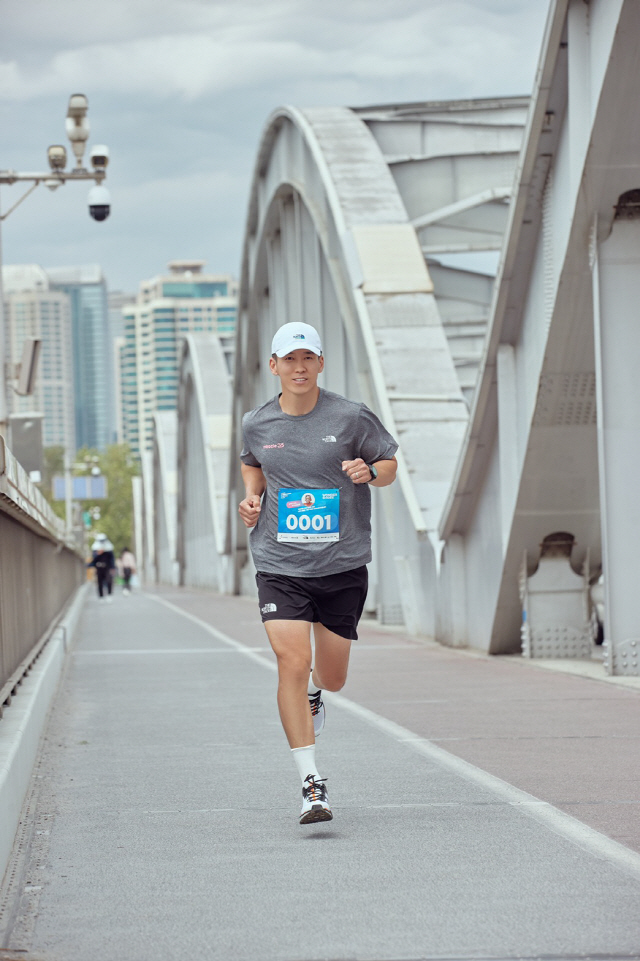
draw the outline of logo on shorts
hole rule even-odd
[[[336,437],[332,435],[328,435],[326,436],[321,439],[325,442],[331,442],[336,443]]]
[[[277,605],[272,603],[266,603],[261,609],[261,613],[266,614],[271,613],[277,611]]]
[[[285,447],[284,443],[276,443],[274,444],[267,444],[263,445],[263,449],[267,450],[268,449],[280,449]]]

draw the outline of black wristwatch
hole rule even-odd
[[[368,464],[366,465],[371,475],[371,476],[368,482],[370,482],[378,478],[378,472],[375,466],[371,464]]]

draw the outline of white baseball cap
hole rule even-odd
[[[282,357],[294,350],[301,349],[310,350],[318,356],[322,355],[322,347],[320,337],[317,331],[313,326],[299,322],[291,322],[280,327],[272,339],[272,354]]]

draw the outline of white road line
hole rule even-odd
[[[257,653],[255,648],[251,648],[233,639],[201,619],[166,600],[153,594],[145,594],[144,596],[165,606],[186,618],[205,630],[218,640],[262,665],[273,671],[277,671],[277,665],[273,659],[268,660]],[[264,649],[267,654],[271,653],[268,649]]]
[[[195,654],[217,655],[221,654],[225,655],[237,653],[247,653],[244,651],[237,651],[226,648],[222,649],[206,648],[188,648],[170,649],[159,648],[161,649],[119,649],[97,650],[78,650],[73,652],[74,656],[103,656],[156,655],[172,655]],[[246,648],[247,651],[259,652],[263,651],[266,655],[271,653],[269,649],[262,647]]]
[[[351,656],[361,651],[369,652],[374,651],[386,651],[390,650],[395,651],[399,649],[406,650],[418,650],[420,645],[407,643],[407,644],[400,643],[396,644],[368,644],[358,641],[353,643],[351,649]]]
[[[324,692],[327,702],[343,709],[443,768],[493,794],[537,821],[554,833],[568,840],[593,856],[606,861],[640,878],[640,854],[593,829],[550,804],[457,757],[398,724],[373,712],[341,695]],[[177,612],[210,633],[220,641],[239,651],[268,669],[276,671],[276,664],[255,653],[255,649],[249,648],[179,607],[155,595],[145,595]]]
[[[341,696],[324,694],[328,701],[336,699],[337,704],[438,765],[492,793],[541,823],[549,829],[597,857],[608,861],[640,878],[640,854],[593,829],[548,803],[520,789],[452,754],[390,720],[382,717],[364,707]]]

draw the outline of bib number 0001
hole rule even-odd
[[[298,515],[292,514],[288,514],[286,518],[286,526],[291,531],[299,530],[304,532],[311,529],[315,531],[331,530],[331,523],[332,519],[331,515],[314,515],[304,514]]]
[[[280,489],[278,493],[278,522],[277,541],[287,543],[296,543],[302,546],[306,543],[338,541],[340,537],[340,513],[339,509],[340,493],[339,489]]]

